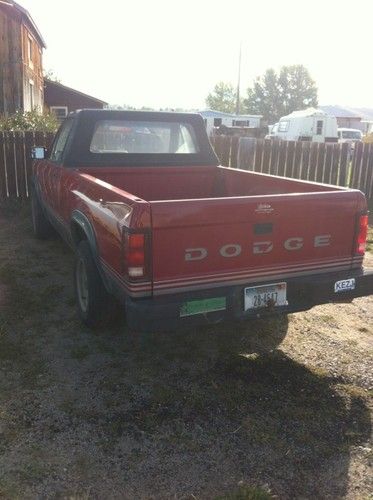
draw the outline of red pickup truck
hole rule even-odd
[[[47,158],[44,150],[35,147],[33,173],[32,208],[35,236],[42,238],[47,236],[53,226],[73,248],[76,254],[75,287],[80,316],[87,325],[94,326],[106,320],[115,296],[123,304],[129,328],[139,331],[169,329],[184,324],[240,320],[272,314],[306,310],[317,304],[350,300],[373,292],[373,271],[362,267],[368,224],[366,199],[361,191],[221,167],[207,137],[202,118],[195,114],[93,110],[83,110],[71,114],[60,127]]]

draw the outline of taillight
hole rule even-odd
[[[146,237],[144,233],[133,233],[125,232],[124,241],[124,251],[125,271],[129,278],[141,278],[145,277],[146,273],[146,258],[145,254],[146,250]]]
[[[364,255],[366,248],[366,244],[368,232],[368,215],[361,215],[358,220],[357,234],[356,247],[356,254],[363,255]]]

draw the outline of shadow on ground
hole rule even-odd
[[[90,497],[167,498],[213,498],[235,489],[237,483],[266,485],[281,498],[342,498],[347,490],[351,448],[364,443],[369,438],[371,427],[368,409],[362,394],[345,391],[344,382],[315,367],[299,364],[277,349],[288,329],[288,318],[282,317],[236,325],[220,325],[163,334],[138,337],[127,333],[124,323],[114,329],[93,334],[79,324],[74,311],[70,275],[71,257],[60,242],[41,244],[32,240],[29,225],[10,226],[8,233],[18,243],[9,259],[10,270],[1,272],[12,292],[12,299],[19,299],[23,313],[15,314],[14,303],[8,312],[4,309],[0,330],[0,496],[78,496]]]

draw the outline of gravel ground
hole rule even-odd
[[[373,385],[373,296],[359,299],[350,304],[321,306],[304,313],[241,325],[221,325],[138,338],[128,332],[123,322],[113,329],[93,334],[79,323],[75,312],[71,274],[73,258],[68,248],[58,239],[40,243],[33,239],[28,211],[0,210],[0,498],[52,498],[207,499],[330,498],[373,499],[371,426]],[[368,253],[366,262],[373,267],[373,253]]]

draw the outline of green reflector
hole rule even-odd
[[[192,315],[208,313],[209,312],[225,310],[226,308],[226,297],[218,297],[214,298],[190,301],[183,303],[180,310],[180,317],[190,316]]]

